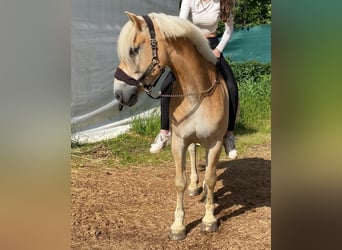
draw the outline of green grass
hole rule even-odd
[[[271,89],[270,76],[266,74],[258,83],[248,80],[244,82],[239,84],[240,113],[238,121],[236,127],[236,132],[240,134],[249,134],[258,132],[265,133],[271,133],[270,119],[271,121]]]
[[[151,165],[159,165],[164,163],[168,163],[172,161],[172,156],[170,150],[165,150],[158,154],[150,154],[149,151],[150,145],[154,140],[150,137],[140,135],[134,132],[131,132],[126,134],[121,135],[116,138],[104,141],[106,148],[110,149],[113,154],[115,158],[117,158],[121,166],[138,165],[142,164]],[[158,133],[159,129],[154,131],[154,137]]]
[[[148,119],[137,117],[134,119],[131,125],[131,131],[139,135],[148,137],[152,137],[156,136],[156,131],[159,131],[160,127],[160,111],[155,110],[157,111],[152,112],[152,113]]]
[[[149,151],[150,145],[153,141],[153,138],[140,135],[134,132],[128,132],[130,133],[122,134],[115,138],[95,143],[73,144],[71,150],[71,165],[74,167],[82,167],[89,166],[93,167],[98,166],[125,168],[143,164],[144,165],[161,165],[173,162],[170,146],[167,146],[165,150],[157,154],[150,154]]]

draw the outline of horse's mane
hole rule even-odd
[[[182,18],[175,16],[167,15],[163,13],[150,13],[149,15],[157,24],[164,38],[174,38],[181,37],[188,38],[193,44],[199,53],[206,59],[214,64],[216,63],[216,58],[211,49],[207,40],[203,36],[200,30],[191,22]],[[121,31],[118,41],[118,53],[119,57],[123,59],[128,56],[127,50],[133,45],[134,33],[132,27],[133,23],[129,21],[124,26]]]

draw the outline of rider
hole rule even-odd
[[[232,71],[230,67],[224,58],[222,52],[227,44],[233,32],[233,20],[232,9],[234,4],[233,0],[183,0],[181,4],[179,17],[186,19],[192,18],[193,23],[202,31],[204,37],[208,40],[213,52],[219,61],[220,71],[227,84],[229,95],[229,122],[227,130],[224,136],[223,144],[225,148],[225,151],[229,158],[233,159],[237,159],[237,151],[235,145],[235,140],[233,132],[235,125],[238,103],[238,89],[236,81]],[[155,139],[154,143],[150,146],[150,153],[158,153],[166,146],[170,139],[171,134],[170,130],[169,109],[170,97],[161,97],[161,127],[160,132]],[[176,77],[170,72],[166,77],[162,84],[161,89],[162,94],[172,94],[173,86]],[[218,38],[216,32],[219,20],[223,21],[225,25],[225,30],[220,41]]]

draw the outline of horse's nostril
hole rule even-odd
[[[121,100],[121,95],[119,94],[115,94],[115,97],[117,100]]]
[[[129,101],[129,105],[132,106],[137,102],[137,95],[132,95]]]

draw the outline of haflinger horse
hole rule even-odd
[[[177,203],[174,215],[174,221],[170,228],[169,239],[174,240],[180,240],[186,238],[186,230],[184,224],[184,216],[183,197],[187,182],[185,173],[186,153],[188,146],[190,151],[191,168],[190,183],[188,187],[189,195],[195,195],[199,193],[198,176],[196,168],[194,143],[200,143],[201,146],[206,148],[206,170],[204,180],[204,186],[206,190],[205,215],[202,220],[201,228],[203,232],[214,232],[217,227],[217,220],[214,215],[214,199],[213,194],[217,178],[216,168],[222,148],[224,134],[227,128],[229,107],[228,92],[226,85],[216,66],[217,59],[214,55],[207,41],[196,26],[187,20],[161,13],[151,13],[145,16],[139,16],[126,11],[129,20],[123,27],[118,38],[118,54],[120,62],[115,74],[113,91],[115,96],[119,101],[121,105],[132,106],[137,102],[139,94],[145,91],[149,93],[166,66],[170,67],[176,78],[170,103],[171,137],[171,147],[176,169],[175,174],[175,184],[177,192]]]

